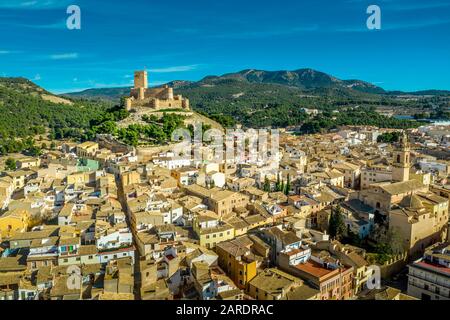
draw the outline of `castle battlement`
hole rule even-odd
[[[134,86],[130,92],[130,97],[126,99],[126,109],[130,111],[134,110],[138,107],[147,107],[155,110],[162,109],[181,109],[190,110],[189,101],[188,99],[182,97],[182,95],[174,95],[173,89],[167,85],[156,88],[148,88],[148,76],[147,71],[135,71],[134,78]]]

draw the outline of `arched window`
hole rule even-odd
[[[400,163],[400,155],[397,155],[397,163]]]

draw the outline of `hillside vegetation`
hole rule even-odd
[[[413,114],[430,110],[429,114],[446,115],[445,111],[449,104],[450,91],[429,90],[424,93],[436,94],[425,98],[417,94],[409,94],[415,99],[406,99],[402,96],[408,94],[398,91],[392,94],[379,87],[361,80],[341,80],[327,74],[310,69],[301,69],[293,71],[265,71],[252,69],[218,76],[209,76],[197,82],[183,81],[174,81],[169,84],[179,93],[190,99],[192,109],[217,121],[224,127],[232,126],[236,121],[247,127],[271,127],[302,126],[301,132],[318,132],[345,124],[359,124],[398,128],[413,127],[421,124],[415,121],[399,120],[382,116],[376,110],[381,109],[389,109]],[[129,88],[110,88],[106,89],[93,89],[78,93],[69,94],[70,96],[97,97],[108,96],[108,99],[118,99],[122,93],[128,92]],[[316,116],[309,116],[303,109],[318,109],[323,114]]]
[[[24,78],[0,78],[0,138],[0,155],[21,152],[32,155],[39,155],[42,147],[41,138],[47,138],[50,140],[69,139],[80,141],[95,139],[96,134],[109,134],[115,136],[118,140],[134,146],[141,144],[156,145],[169,142],[173,130],[179,127],[189,128],[194,120],[205,122],[204,129],[213,128],[222,129],[221,125],[215,121],[195,112],[190,112],[185,115],[172,112],[162,112],[145,115],[130,114],[119,103],[114,105],[112,101],[61,97],[54,95]],[[133,119],[138,116],[139,121]],[[125,126],[119,125],[126,122]]]
[[[0,78],[0,154],[24,151],[30,149],[34,144],[33,140],[36,135],[44,135],[48,134],[50,138],[72,138],[80,140],[86,139],[93,119],[99,119],[105,115],[113,104],[100,101],[95,102],[79,100],[70,101],[53,95],[24,78]]]

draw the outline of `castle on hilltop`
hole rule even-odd
[[[182,95],[174,95],[173,89],[167,85],[156,88],[148,88],[148,78],[147,71],[135,71],[134,76],[134,86],[131,90],[130,97],[125,100],[126,111],[135,111],[141,108],[150,108],[155,110],[170,109],[179,109],[190,110],[188,99],[182,97]]]

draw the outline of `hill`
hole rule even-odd
[[[0,78],[0,132],[0,154],[16,152],[30,149],[35,143],[34,138],[41,136],[47,136],[51,139],[68,137],[78,139],[85,139],[92,120],[103,116],[113,104],[100,101],[94,102],[64,98],[54,95],[25,78]]]
[[[119,88],[103,88],[89,89],[77,92],[68,93],[61,95],[64,97],[72,98],[95,99],[102,99],[112,101],[119,101],[121,97],[129,95],[131,87],[121,87]]]
[[[81,141],[95,138],[96,134],[109,134],[121,141],[135,146],[143,144],[148,145],[161,145],[170,142],[171,133],[180,126],[188,127],[194,122],[202,122],[205,128],[215,128],[224,130],[219,123],[196,112],[172,112],[173,110],[162,112],[145,111],[141,114],[128,112],[121,106],[110,101],[56,96],[26,79],[22,78],[0,78],[0,130],[0,155],[22,152],[32,155],[37,155],[43,147],[48,148],[51,141],[66,138]]]
[[[311,69],[300,69],[293,71],[267,71],[261,70],[249,69],[234,73],[230,73],[219,76],[208,76],[197,82],[179,80],[170,82],[167,84],[179,90],[184,90],[196,88],[206,88],[212,86],[216,87],[236,86],[245,87],[252,84],[265,84],[267,88],[277,88],[270,85],[279,85],[285,87],[289,87],[303,93],[309,94],[349,96],[360,96],[361,93],[374,94],[386,94],[385,90],[370,83],[359,80],[341,80],[322,72]],[[128,95],[130,87],[122,87],[118,88],[109,88],[89,89],[79,92],[66,93],[65,96],[72,97],[114,99],[119,99],[121,96]],[[257,92],[258,86],[251,86],[250,88]]]
[[[385,93],[384,89],[364,81],[358,80],[342,80],[322,72],[311,69],[300,69],[292,71],[267,71],[261,70],[249,69],[235,73],[231,73],[220,76],[212,76],[206,77],[199,82],[206,84],[212,84],[221,83],[225,80],[236,80],[250,83],[275,84],[298,88],[303,91],[307,91],[319,89],[333,89],[344,92],[349,95],[357,95],[357,92],[382,94]]]
[[[302,110],[307,109],[316,109],[328,112],[341,110],[347,106],[359,106],[363,108],[372,108],[388,110],[411,110],[411,112],[422,112],[431,107],[427,101],[422,101],[422,94],[430,94],[445,98],[444,103],[450,96],[450,91],[435,91],[431,90],[410,94],[416,99],[404,99],[405,93],[398,91],[392,93],[368,82],[356,79],[348,80],[342,80],[322,72],[311,69],[300,69],[292,71],[270,71],[247,69],[239,72],[225,74],[221,76],[208,76],[196,82],[188,81],[175,81],[168,83],[180,94],[189,98],[193,109],[214,118],[225,120],[222,125],[230,124],[230,118],[246,126],[256,127],[273,126],[283,127],[302,124],[308,117]],[[92,89],[77,93],[70,93],[66,96],[92,98],[105,98],[117,101],[122,95],[128,95],[129,88],[109,88],[107,89]]]

